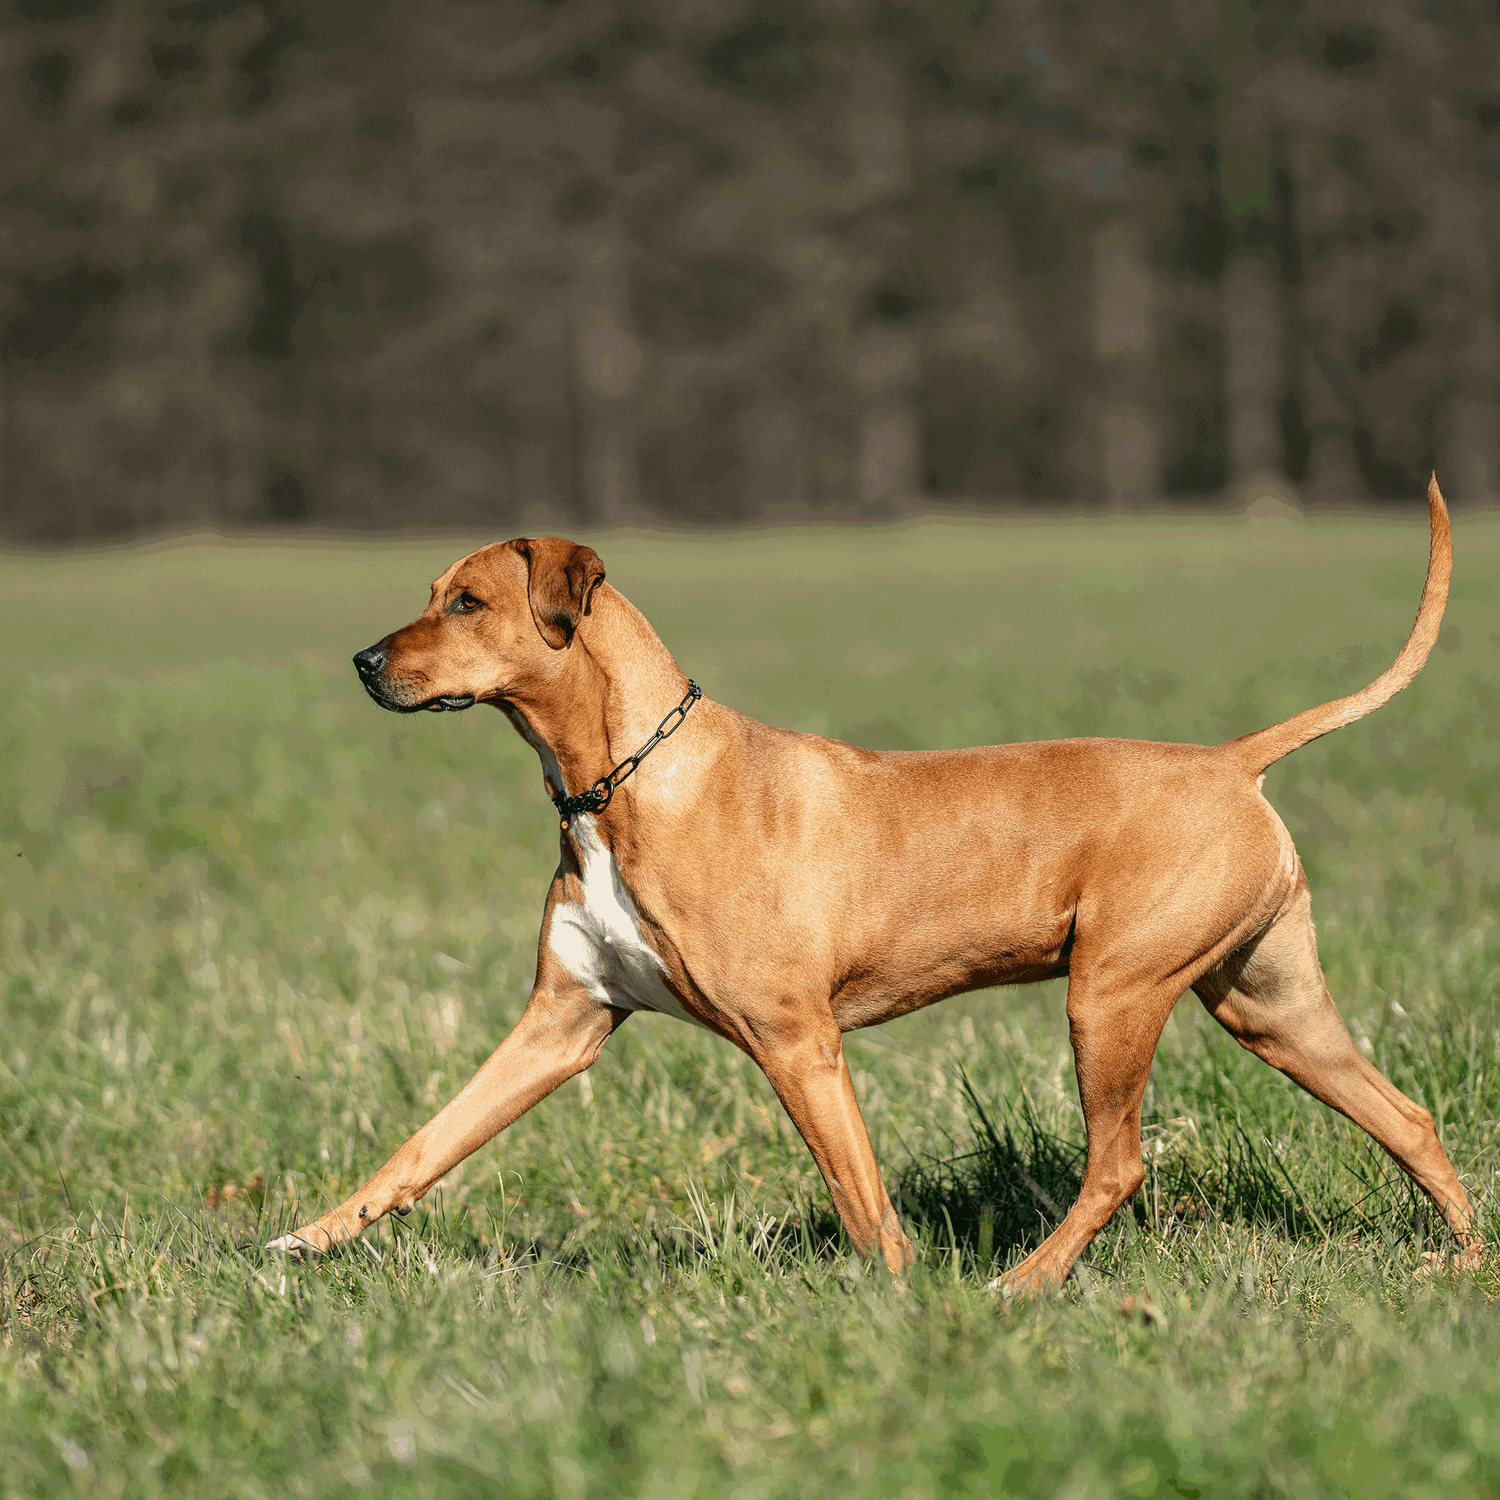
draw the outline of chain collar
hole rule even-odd
[[[694,703],[703,696],[701,689],[690,679],[686,696],[661,722],[649,740],[636,752],[620,763],[585,791],[573,796],[555,796],[551,799],[559,812],[561,829],[566,832],[574,815],[585,812],[596,813],[608,806],[617,788],[635,771],[642,759],[681,725]]]

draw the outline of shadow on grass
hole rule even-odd
[[[1046,1127],[1027,1093],[995,1110],[983,1101],[966,1072],[959,1070],[976,1135],[974,1150],[913,1163],[894,1182],[897,1209],[915,1238],[944,1252],[956,1249],[964,1262],[983,1275],[1012,1251],[1033,1249],[1060,1223],[1082,1186],[1085,1145]],[[1162,1235],[1220,1220],[1244,1223],[1295,1239],[1359,1232],[1378,1227],[1376,1218],[1409,1211],[1399,1189],[1377,1183],[1356,1204],[1340,1204],[1337,1213],[1320,1214],[1275,1155],[1235,1124],[1222,1150],[1198,1146],[1154,1160],[1145,1186],[1126,1206],[1146,1232]],[[763,1216],[735,1191],[714,1193],[689,1185],[690,1214],[638,1228],[627,1237],[607,1236],[595,1243],[575,1242],[550,1256],[553,1265],[580,1272],[598,1252],[627,1259],[643,1256],[664,1269],[692,1270],[745,1253],[782,1273],[843,1260],[851,1248],[827,1199],[801,1203],[780,1220]]]
[[[938,1243],[955,1246],[973,1256],[982,1270],[1014,1249],[1031,1250],[1060,1223],[1081,1187],[1086,1152],[1083,1143],[1062,1136],[1044,1125],[1027,1093],[1016,1103],[1004,1103],[998,1116],[981,1098],[963,1070],[960,1080],[971,1109],[977,1140],[972,1152],[915,1163],[901,1175],[898,1188],[900,1211]],[[1391,1211],[1408,1212],[1407,1198],[1375,1184],[1360,1201],[1321,1215],[1269,1147],[1258,1143],[1236,1122],[1222,1150],[1197,1147],[1148,1162],[1146,1183],[1125,1207],[1145,1229],[1164,1234],[1174,1227],[1224,1220],[1273,1229],[1291,1239],[1375,1230]]]

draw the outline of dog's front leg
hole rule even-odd
[[[838,1027],[830,1015],[823,1023],[801,1028],[792,1036],[757,1036],[746,1048],[762,1068],[810,1150],[826,1182],[842,1224],[860,1253],[869,1258],[880,1252],[889,1270],[899,1277],[916,1261],[915,1250],[902,1230],[885,1189],[853,1089]]]
[[[540,977],[521,1019],[458,1095],[405,1143],[369,1181],[328,1215],[272,1242],[267,1248],[295,1253],[322,1253],[351,1238],[392,1210],[404,1214],[450,1170],[556,1088],[592,1064],[608,1037],[630,1012],[600,1004],[580,988],[565,981],[556,987]]]

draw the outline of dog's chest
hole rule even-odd
[[[586,814],[576,817],[573,829],[581,867],[582,900],[560,903],[553,908],[546,945],[571,976],[589,989],[601,1003],[633,1009],[647,1009],[694,1020],[664,982],[665,965],[646,941],[635,906],[614,857],[599,838],[594,818]]]

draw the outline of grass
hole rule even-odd
[[[755,1068],[725,1043],[663,1017],[634,1018],[596,1064],[465,1164],[409,1220],[381,1225],[365,1251],[306,1269],[263,1257],[255,1246],[351,1189],[468,1076],[522,1009],[556,833],[534,756],[496,714],[393,719],[363,699],[347,657],[417,611],[459,541],[399,544],[196,542],[87,556],[0,559],[4,1031],[0,1038],[0,1495],[797,1495],[847,1488],[923,1495],[1484,1495],[1500,1488],[1500,1332],[1493,1261],[1474,1278],[1414,1280],[1419,1252],[1447,1242],[1404,1178],[1363,1136],[1229,1042],[1189,997],[1167,1027],[1146,1101],[1149,1178],[1055,1300],[1005,1312],[981,1288],[1057,1222],[1080,1178],[1082,1133],[1059,985],[976,994],[847,1040],[876,1153],[925,1254],[904,1293],[848,1257],[811,1161]],[[1411,623],[1426,555],[1424,520],[1381,522],[929,522],[887,531],[595,540],[610,571],[709,694],[770,721],[884,747],[939,746],[1098,732],[1214,742],[1364,684],[1391,660]],[[1357,1039],[1401,1088],[1427,1105],[1494,1238],[1500,1167],[1500,741],[1500,520],[1460,516],[1457,581],[1439,649],[1414,687],[1375,717],[1297,753],[1266,780],[1311,875],[1326,974]]]

